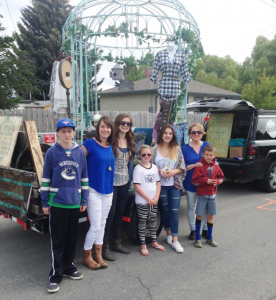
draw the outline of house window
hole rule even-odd
[[[194,97],[195,101],[204,100],[204,97]]]

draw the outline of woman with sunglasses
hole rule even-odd
[[[190,240],[195,240],[195,217],[196,219],[195,211],[197,199],[196,187],[191,183],[191,181],[195,168],[203,165],[200,161],[202,157],[203,148],[207,145],[211,144],[202,140],[202,136],[206,134],[203,127],[200,123],[194,123],[189,127],[188,132],[190,140],[189,144],[184,145],[181,150],[185,159],[187,170],[187,174],[185,179],[183,183],[186,193],[187,203],[187,215],[189,226],[191,231],[189,237]],[[206,213],[203,216],[203,228],[202,235],[207,238],[207,218]]]
[[[157,145],[152,148],[152,163],[156,164],[160,174],[161,184],[160,202],[162,209],[162,222],[167,234],[167,243],[179,253],[183,253],[185,251],[178,240],[178,212],[181,198],[180,191],[183,190],[183,182],[186,173],[185,162],[180,148],[177,143],[175,134],[172,125],[166,124],[159,131],[157,139]]]
[[[132,125],[132,120],[128,114],[119,114],[115,120],[115,137],[113,145],[113,150],[115,158],[115,167],[114,184],[112,204],[108,217],[105,229],[103,249],[103,256],[106,260],[115,261],[115,258],[109,250],[109,239],[111,227],[113,232],[112,236],[113,236],[112,250],[126,254],[131,252],[123,246],[121,242],[121,230],[123,213],[127,202],[130,183],[132,178],[133,164],[133,160],[135,157],[134,135],[131,129]]]

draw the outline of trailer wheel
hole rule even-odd
[[[131,218],[131,222],[126,224],[126,234],[129,239],[133,242],[139,244],[140,244],[140,241],[138,233],[138,221],[139,223],[138,215],[136,207],[134,204]],[[156,219],[156,232],[157,238],[161,232],[162,229],[161,214],[160,208],[158,208]],[[146,243],[150,243],[151,241],[150,234],[148,226],[147,225],[146,234]]]

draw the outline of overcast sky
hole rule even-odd
[[[262,35],[271,40],[276,33],[276,1],[270,0],[179,0],[192,15],[196,21],[200,30],[201,40],[206,54],[216,55],[222,57],[229,55],[238,62],[242,63],[246,57],[250,56],[257,36]],[[0,0],[0,14],[4,17],[1,21],[6,29],[5,34],[9,35],[15,30],[17,30],[17,24],[20,20],[20,9],[29,4],[29,0]],[[102,67],[100,76],[106,77],[104,88],[110,87],[111,81],[106,79],[109,77],[108,71],[113,66],[113,62]],[[81,1],[75,0],[71,0],[71,5],[76,5]]]

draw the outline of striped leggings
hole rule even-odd
[[[156,236],[156,218],[158,207],[158,205],[151,206],[148,204],[143,205],[139,204],[137,204],[137,210],[139,219],[138,230],[139,237],[140,239],[141,245],[145,245],[146,243],[145,234],[146,232],[147,222],[148,224],[152,242],[156,242],[157,237]]]

